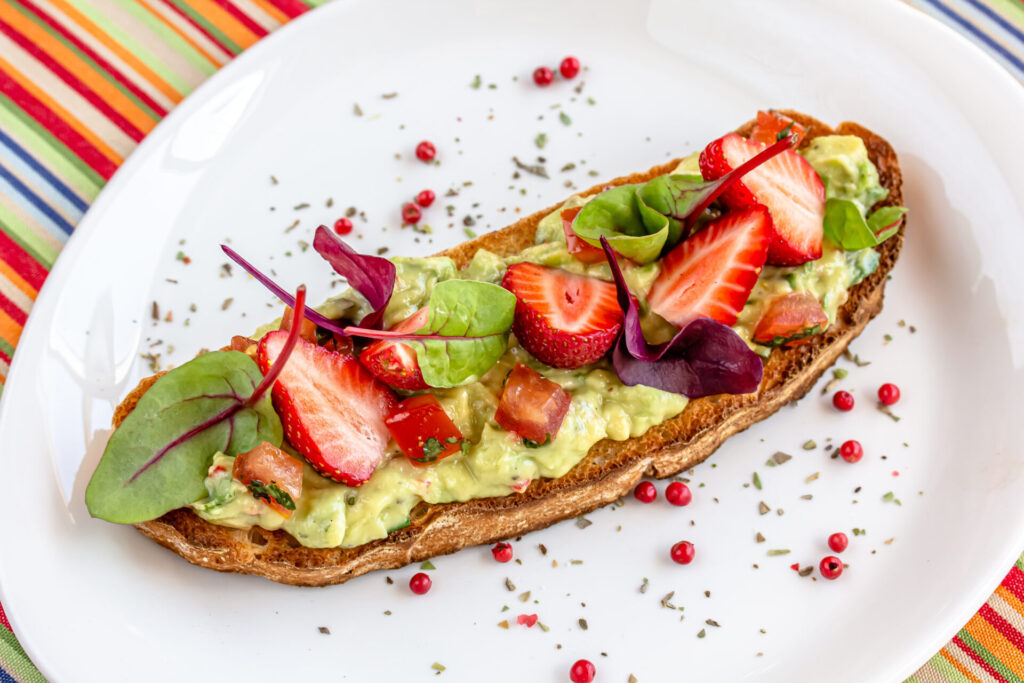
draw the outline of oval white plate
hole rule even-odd
[[[296,21],[217,74],[150,135],[93,206],[49,278],[21,343],[0,414],[0,476],[5,492],[0,569],[4,605],[32,657],[52,681],[224,679],[255,670],[268,679],[433,680],[433,662],[445,665],[444,680],[567,680],[567,667],[579,656],[595,661],[602,681],[686,679],[708,681],[899,680],[933,654],[978,607],[1024,546],[1022,338],[1024,230],[1013,188],[1024,188],[1023,92],[1008,76],[957,36],[896,2],[687,3],[602,1],[489,3],[339,1]],[[795,107],[829,122],[860,121],[887,137],[900,153],[911,214],[905,250],[887,292],[885,310],[853,347],[871,366],[842,362],[859,405],[840,416],[816,387],[805,400],[733,439],[691,476],[695,503],[684,509],[635,503],[596,512],[586,530],[568,522],[515,543],[519,564],[497,565],[484,547],[437,559],[431,594],[415,597],[404,587],[414,568],[370,575],[328,590],[299,589],[195,568],[132,531],[88,518],[81,493],[107,438],[111,409],[148,369],[138,354],[153,352],[176,364],[276,315],[278,308],[251,278],[221,276],[218,242],[227,240],[290,287],[305,280],[317,301],[329,292],[330,271],[299,243],[352,204],[367,213],[351,243],[361,249],[423,255],[464,239],[462,218],[472,214],[478,231],[502,226],[594,181],[638,170],[694,150],[768,106]],[[816,565],[836,529],[850,533],[849,568],[836,582],[800,578],[788,565]],[[574,81],[536,89],[530,71],[572,52],[590,68]],[[439,194],[424,219],[433,235],[399,231],[399,205],[427,186]],[[874,409],[873,392],[885,380],[904,390],[897,424]],[[853,437],[861,439],[868,455],[856,467],[828,457],[823,446]],[[667,548],[682,537],[697,544],[697,560],[687,568],[672,565]],[[513,177],[513,155],[530,165],[543,155],[552,178]],[[440,166],[421,165],[411,152],[421,138],[438,144]],[[536,613],[550,631],[514,625],[519,613]],[[796,456],[778,468],[764,466],[776,449]],[[152,321],[152,301],[173,321]],[[764,490],[749,485],[756,470]]]

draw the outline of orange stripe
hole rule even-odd
[[[215,26],[237,44],[244,48],[250,47],[259,39],[255,34],[221,7],[209,0],[190,0],[190,4],[194,10]]]
[[[132,68],[174,103],[180,102],[184,96],[154,72],[144,63],[123,47],[115,40],[64,0],[49,0],[53,5],[62,12],[72,21],[77,24]]]
[[[940,650],[940,654],[955,668],[966,678],[973,683],[982,683],[975,675],[959,662],[957,658],[948,651],[948,646]]]
[[[99,152],[117,166],[123,162],[123,158],[112,149],[83,123],[51,98],[49,94],[39,88],[27,77],[11,65],[0,57],[0,70],[5,71],[8,75],[54,114],[91,144]]]
[[[177,26],[168,20],[150,5],[148,1],[144,0],[138,4],[160,21],[165,26],[171,30],[183,40],[212,65],[219,68],[223,65],[218,61],[213,56],[191,37]]]
[[[289,17],[279,10],[271,3],[264,0],[252,0],[253,3],[281,24],[285,24],[289,21]]]
[[[8,264],[4,260],[0,259],[0,275],[6,278],[18,289],[33,301],[36,299],[37,291],[33,288]]]
[[[1012,609],[1023,617],[1024,617],[1024,603],[1018,598],[1008,589],[1005,586],[1001,585],[995,591]]]
[[[1015,659],[1020,657],[1020,651],[980,615],[975,615],[968,623],[965,629],[973,637],[986,649],[995,656],[1005,665],[1009,666]]]
[[[11,347],[16,347],[21,335],[23,328],[9,315],[0,309],[0,338],[4,339]]]
[[[110,83],[101,77],[99,73],[86,64],[63,44],[19,12],[12,12],[7,20],[18,32],[33,42],[64,67],[133,125],[143,133],[148,132],[155,126],[155,121]]]

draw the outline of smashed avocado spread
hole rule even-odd
[[[512,339],[506,353],[480,380],[452,388],[431,390],[470,445],[465,450],[423,467],[414,465],[391,443],[385,459],[362,486],[351,487],[330,481],[304,465],[303,493],[293,514],[287,520],[231,477],[232,456],[217,453],[204,481],[208,495],[190,506],[200,517],[213,523],[238,528],[284,529],[307,547],[352,547],[386,536],[389,531],[405,526],[418,502],[439,503],[503,496],[522,490],[534,479],[560,477],[578,463],[595,443],[603,439],[622,440],[644,434],[650,428],[683,412],[688,398],[641,385],[624,386],[606,359],[575,370],[554,369],[535,360]],[[560,215],[561,209],[584,206],[590,199],[576,196],[538,223],[536,244],[507,259],[481,249],[462,271],[448,257],[393,258],[397,277],[394,292],[384,314],[384,328],[392,327],[426,305],[436,284],[458,278],[498,284],[510,263],[531,262],[611,280],[608,263],[584,264],[568,252]],[[819,301],[831,323],[847,296],[848,289],[878,268],[879,256],[872,247],[848,252],[826,240],[821,258],[795,267],[765,266],[733,329],[757,352],[766,356],[771,350],[752,341],[753,330],[767,303],[781,294],[806,291]],[[527,365],[566,390],[572,401],[558,434],[545,444],[526,443],[497,425],[494,416],[503,380],[518,361]],[[826,136],[815,139],[802,153],[826,183],[828,197],[855,201],[862,214],[887,194],[860,138],[852,136]],[[645,298],[660,270],[658,261],[639,266],[624,264],[623,273],[630,290],[638,296],[644,333],[656,341],[674,328],[649,310]],[[329,318],[358,309],[357,319],[371,310],[366,300],[350,289],[317,309]],[[676,173],[699,175],[695,154],[682,160]]]

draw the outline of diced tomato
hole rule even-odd
[[[426,465],[458,452],[462,448],[463,440],[461,432],[448,415],[435,396],[431,394],[423,394],[399,402],[385,419],[385,424],[401,450],[415,465]]]
[[[773,111],[758,111],[755,126],[749,140],[753,142],[768,145],[775,143],[780,139],[780,133],[784,137],[790,134],[797,134],[796,146],[800,144],[806,132],[805,127],[798,123]]]
[[[300,337],[305,340],[314,344],[317,342],[316,335],[316,324],[304,317],[302,323],[300,331]],[[279,330],[290,331],[294,312],[291,307],[286,307],[282,319]]]
[[[290,517],[302,492],[303,474],[302,461],[265,442],[250,451],[240,454],[235,458],[232,469],[233,477],[248,487],[254,496],[262,500],[269,506],[286,518]]]
[[[814,296],[807,292],[793,292],[777,297],[771,301],[758,322],[752,339],[757,343],[770,346],[791,345],[822,332],[829,321],[822,306]]]
[[[556,436],[568,411],[571,401],[569,394],[558,384],[545,378],[539,373],[519,362],[507,378],[494,418],[501,427],[539,445]]]
[[[581,262],[590,264],[595,263],[604,263],[606,259],[603,250],[588,243],[578,236],[572,228],[572,223],[582,208],[582,206],[563,210],[560,214],[564,233],[566,238],[568,252]]]

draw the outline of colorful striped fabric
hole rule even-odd
[[[0,392],[25,321],[43,281],[72,230],[116,168],[163,116],[214,71],[269,32],[324,0],[0,0]],[[984,606],[945,648],[909,679],[907,683],[972,682],[1024,682],[1024,556]],[[905,0],[976,42],[1024,82],[1024,0]],[[19,645],[0,606],[0,683],[33,683],[45,681]]]

